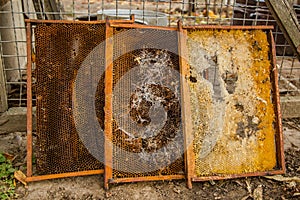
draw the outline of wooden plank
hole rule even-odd
[[[182,25],[181,22],[178,22],[178,35],[179,57],[180,71],[181,77],[180,75],[181,91],[181,112],[183,125],[184,141],[185,154],[184,154],[186,177],[187,182],[187,186],[190,190],[192,187],[192,178],[194,175],[194,164],[193,143],[193,130],[192,132],[193,127],[191,115],[190,97],[189,88],[187,81],[189,74],[189,66],[187,61],[188,57],[186,41],[187,37],[187,31],[182,29]]]
[[[38,19],[43,19],[42,10],[43,12],[42,6],[40,0],[33,0],[33,4],[35,9],[36,14]]]
[[[270,10],[273,16],[276,20],[282,32],[284,33],[285,37],[291,46],[298,57],[299,60],[300,58],[300,27],[297,19],[296,14],[293,8],[288,0],[266,0],[266,3]]]
[[[8,108],[7,99],[7,95],[5,81],[4,68],[3,64],[2,57],[0,57],[0,112],[5,112]],[[0,42],[1,40],[1,34],[0,36]],[[1,46],[0,48],[1,50]]]
[[[39,19],[43,19],[43,15],[46,15],[46,18],[50,20],[57,20],[61,19],[60,13],[59,15],[58,13],[59,11],[57,3],[55,0],[33,0],[33,4],[37,13],[37,18]],[[52,12],[55,12],[55,14],[50,13]]]
[[[110,26],[109,22],[107,20],[106,25],[106,43],[105,56],[106,60],[105,67],[105,109],[104,107],[105,113],[105,128],[104,135],[105,133],[104,150],[104,188],[107,189],[109,188],[109,182],[112,178],[112,158],[113,154],[112,137],[112,125],[113,115],[112,111],[113,107],[112,103],[113,83],[113,37],[112,39],[113,34],[113,30]]]
[[[43,0],[44,5],[47,18],[47,19],[52,20],[57,20],[61,19],[60,14],[58,14],[59,12],[58,6],[56,1],[54,0]],[[57,14],[52,14],[52,13],[56,13]]]

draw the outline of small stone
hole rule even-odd
[[[105,195],[106,198],[108,198],[112,196],[112,193],[110,192],[106,192]]]
[[[294,181],[292,181],[286,186],[289,188],[295,188],[297,185],[298,184]]]
[[[262,185],[259,185],[253,192],[253,199],[256,200],[263,200],[263,190]]]
[[[173,191],[178,194],[182,193],[181,192],[178,188],[174,188]]]

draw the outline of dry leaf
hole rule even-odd
[[[300,193],[295,193],[294,192],[293,197],[300,196]]]
[[[250,197],[252,196],[250,195],[248,195],[244,197],[240,200],[246,200]]]
[[[173,188],[173,191],[178,194],[182,193],[181,192],[179,189],[175,188]]]
[[[8,119],[1,119],[0,122],[0,126],[1,126],[8,122],[10,120]]]
[[[12,161],[17,157],[15,156],[14,156],[8,153],[3,153],[4,156],[7,160]]]
[[[19,170],[14,172],[14,177],[19,181],[26,186],[27,186],[26,177],[26,175],[21,171]]]
[[[264,176],[265,178],[274,180],[284,182],[289,182],[291,181],[300,182],[300,177],[285,177],[281,175],[276,175],[274,176]]]
[[[250,181],[246,179],[245,181],[247,186],[247,191],[248,189],[249,194],[252,194],[252,191]]]
[[[263,200],[263,190],[262,185],[259,185],[253,192],[253,199],[256,200]]]

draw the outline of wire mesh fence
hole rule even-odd
[[[298,95],[300,86],[300,64],[284,37],[263,0],[141,0],[82,0],[78,1],[72,0],[0,0],[0,31],[1,35],[0,44],[0,56],[3,67],[5,78],[6,94],[9,107],[26,106],[26,40],[24,19],[28,18],[33,19],[43,19],[58,20],[62,19],[77,20],[86,20],[86,21],[103,19],[107,17],[114,19],[118,18],[124,19],[129,18],[130,14],[135,14],[136,18],[136,23],[152,25],[175,26],[178,20],[182,21],[183,25],[203,25],[207,24],[222,25],[274,25],[273,33],[276,44],[277,64],[279,69],[280,87],[280,95]],[[300,17],[300,8],[299,1],[291,1],[297,14],[298,21]]]

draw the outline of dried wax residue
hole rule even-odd
[[[276,165],[275,138],[275,130],[273,126],[275,118],[271,95],[270,69],[271,65],[268,57],[269,53],[269,47],[266,33],[260,30],[243,31],[241,30],[194,30],[188,32],[188,40],[189,62],[191,70],[189,82],[191,97],[191,106],[193,126],[194,141],[193,146],[195,157],[195,171],[197,176],[231,174],[236,174],[272,170]]]

